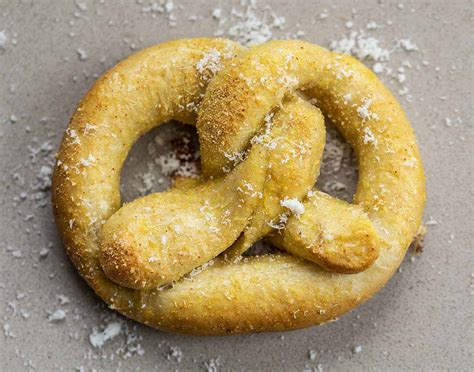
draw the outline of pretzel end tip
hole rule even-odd
[[[337,254],[333,255],[324,254],[318,255],[318,263],[328,271],[344,274],[356,274],[367,270],[376,260],[379,256],[379,250],[376,244],[374,244],[371,237],[367,236],[367,240],[365,243],[359,242],[357,249],[351,250],[343,250],[343,253],[338,252]]]
[[[145,271],[140,263],[140,259],[135,250],[132,242],[124,236],[117,239],[103,239],[101,242],[101,247],[99,259],[102,269],[107,277],[114,282],[125,287],[135,289],[143,289],[147,287],[149,282]]]

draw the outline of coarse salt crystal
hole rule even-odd
[[[296,199],[289,199],[287,196],[285,199],[280,201],[280,205],[288,209],[294,214],[298,217],[302,214],[303,214],[305,210],[304,206],[301,202]]]
[[[89,340],[93,347],[97,348],[101,348],[105,343],[107,341],[119,335],[122,329],[122,324],[119,322],[112,322],[107,325],[105,329],[101,332],[96,328],[94,328],[92,333],[89,336]]]
[[[60,309],[57,309],[47,317],[50,322],[58,322],[64,320],[66,316],[66,312],[62,309],[58,308]]]

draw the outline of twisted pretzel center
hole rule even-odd
[[[424,203],[424,180],[414,135],[398,103],[371,71],[350,57],[331,52],[312,44],[296,41],[274,41],[246,50],[231,41],[216,39],[196,39],[165,43],[138,53],[119,64],[101,78],[82,101],[69,126],[61,147],[53,181],[53,196],[56,218],[69,254],[81,273],[105,301],[128,316],[156,327],[194,333],[211,334],[296,328],[325,321],[341,314],[367,298],[385,283],[398,265],[418,228]],[[122,206],[119,193],[120,171],[129,150],[138,137],[152,128],[173,119],[197,126],[201,148],[202,178],[180,180],[167,192],[148,195]],[[353,205],[312,188],[318,176],[325,140],[324,118],[320,109],[330,118],[354,149],[359,163],[359,181]],[[263,237],[288,254],[243,258],[241,254]]]

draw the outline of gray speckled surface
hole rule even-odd
[[[367,34],[376,37],[383,48],[392,49],[400,38],[410,38],[420,49],[409,53],[395,49],[386,65],[396,71],[407,59],[412,67],[405,66],[406,82],[401,84],[384,72],[380,76],[396,92],[409,89],[400,99],[417,133],[426,171],[428,195],[424,221],[430,221],[423,254],[413,259],[410,251],[398,274],[372,300],[335,322],[318,327],[281,334],[260,334],[221,338],[198,338],[158,332],[117,316],[105,308],[77,274],[64,253],[53,222],[50,205],[40,206],[42,200],[49,200],[49,191],[38,196],[38,189],[48,189],[38,182],[37,176],[52,157],[71,114],[79,100],[99,74],[136,49],[170,39],[213,34],[220,27],[210,14],[214,7],[222,7],[226,16],[232,6],[224,1],[175,1],[176,27],[170,27],[167,14],[142,12],[148,1],[24,1],[2,0],[0,4],[0,26],[7,38],[0,55],[0,233],[0,324],[0,370],[38,369],[42,370],[83,368],[89,369],[202,370],[210,360],[218,358],[221,370],[300,370],[319,366],[324,370],[419,370],[472,370],[474,276],[472,266],[473,201],[472,54],[472,1],[322,1],[260,2],[258,6],[270,5],[274,12],[287,18],[283,30],[274,30],[274,37],[305,31],[304,39],[327,46],[353,30],[365,29]],[[118,319],[123,331],[100,349],[92,347],[88,339],[94,327],[101,327]],[[137,178],[147,159],[144,140],[134,154],[129,169],[136,176],[127,176],[124,182],[126,193],[133,197]],[[66,311],[65,320],[48,322],[48,313],[58,309]],[[182,353],[182,360],[170,355],[170,347],[178,347]],[[56,295],[68,296],[69,303],[61,304]],[[375,21],[379,28],[367,30],[368,21]],[[345,23],[350,20],[355,23],[350,30]],[[191,15],[197,15],[198,21],[188,20]],[[309,356],[310,349],[315,351],[313,361]],[[81,60],[78,49],[86,52]],[[328,17],[320,17],[326,8]],[[49,255],[41,257],[49,246]],[[45,143],[42,151],[33,155]]]

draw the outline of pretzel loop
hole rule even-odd
[[[385,284],[399,264],[420,223],[424,200],[423,172],[414,135],[398,103],[372,72],[352,58],[301,41],[275,41],[247,50],[232,42],[220,39],[191,39],[161,44],[138,53],[121,62],[98,80],[81,102],[69,125],[62,143],[53,180],[53,203],[56,219],[69,255],[83,277],[108,304],[129,317],[158,328],[196,334],[217,334],[294,329],[327,321],[349,310],[369,297]],[[173,119],[197,126],[201,147],[203,175],[199,180],[180,182],[169,191],[145,196],[121,207],[119,188],[121,168],[130,148],[138,137],[152,128]],[[325,134],[324,119],[319,109],[332,120],[355,151],[359,164],[359,180],[353,204],[346,203],[312,188],[319,173]],[[242,258],[240,254],[263,237],[288,253]]]

